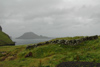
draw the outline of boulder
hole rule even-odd
[[[27,49],[31,49],[37,47],[36,45],[29,45],[25,48]]]
[[[46,41],[45,44],[49,44],[51,42]]]
[[[30,57],[32,57],[32,55],[33,57],[32,52],[29,52],[25,57],[25,58]]]
[[[100,63],[90,62],[81,62],[75,61],[77,62],[71,61],[67,61],[69,62],[62,62],[59,64],[55,66],[58,67],[100,67]]]
[[[37,46],[45,45],[44,44],[44,43],[38,43]]]
[[[64,44],[64,45],[68,45],[68,41],[66,40]]]
[[[60,40],[60,43],[63,44],[67,41],[65,40]]]

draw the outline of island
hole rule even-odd
[[[25,33],[19,37],[15,38],[18,39],[48,39],[49,37],[44,36],[40,35],[40,36],[32,32],[27,32]]]

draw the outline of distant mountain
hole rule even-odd
[[[32,32],[27,32],[25,33],[21,36],[15,39],[41,39],[44,38],[42,39],[48,38],[50,37],[42,36],[43,35],[40,36]]]

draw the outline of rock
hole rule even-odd
[[[45,44],[49,44],[48,40],[47,42],[46,40]]]
[[[100,67],[100,63],[88,62],[77,62],[79,61],[75,62],[73,61],[69,61],[67,62],[63,62],[57,65],[56,67]]]
[[[53,41],[48,42],[51,43],[53,43]]]
[[[98,38],[97,34],[96,36],[85,37],[80,39],[68,40],[69,41],[65,40],[56,40],[52,43],[57,43],[67,45],[77,45],[85,41],[90,40],[98,39]]]
[[[64,45],[68,45],[68,41],[66,40],[64,44]]]
[[[58,43],[59,44],[61,40],[58,40],[57,44]]]
[[[30,57],[32,57],[32,55],[33,57],[32,52],[29,52],[25,57],[25,58]]]
[[[36,45],[29,45],[25,48],[27,49],[31,49],[37,47]]]
[[[2,32],[2,27],[0,25],[0,29]]]
[[[98,36],[96,35],[94,36],[86,37],[85,40],[93,40],[98,39]]]
[[[60,40],[56,40],[55,43],[59,43]]]
[[[56,41],[52,41],[52,43],[56,43]]]
[[[63,44],[67,41],[65,40],[60,40],[60,43]]]
[[[44,44],[44,43],[38,43],[37,46],[45,45]]]
[[[96,36],[93,36],[93,39],[98,39],[98,35],[94,35]]]

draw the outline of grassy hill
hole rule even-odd
[[[6,34],[0,30],[0,46],[9,45],[14,44],[14,43],[7,34]]]
[[[58,64],[62,62],[73,61],[78,61],[82,62],[80,61],[89,62],[94,62],[98,63],[99,62],[100,64],[100,36],[98,39],[94,40],[89,40],[77,45],[73,46],[68,45],[54,44],[50,44],[37,47],[33,49],[27,49],[26,51],[26,45],[18,46],[1,46],[0,49],[0,66],[3,67],[54,67]],[[77,37],[67,37],[65,38],[61,38],[64,39],[68,40],[73,39],[77,39]],[[30,52],[31,56],[30,57],[26,57]],[[81,38],[80,36],[79,38]]]

